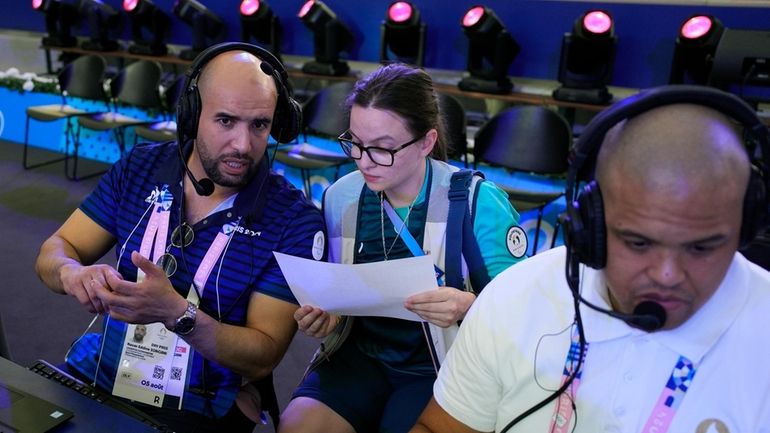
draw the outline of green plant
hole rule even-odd
[[[26,92],[25,83],[29,81],[33,86],[31,90],[37,92],[58,94],[58,86],[56,81],[46,82],[48,81],[29,80],[25,80],[21,78],[10,76],[0,77],[0,87],[3,87],[22,93]]]

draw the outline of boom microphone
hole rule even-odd
[[[181,162],[197,194],[201,196],[210,196],[214,192],[215,188],[214,182],[208,178],[204,178],[197,180],[192,173],[186,161],[182,152],[182,147],[180,142],[177,146]]]
[[[665,309],[659,303],[652,301],[645,301],[637,305],[634,309],[632,314],[626,314],[602,308],[595,305],[587,301],[580,295],[579,300],[585,305],[592,309],[623,321],[630,325],[648,332],[652,332],[661,328],[665,325],[666,317]]]

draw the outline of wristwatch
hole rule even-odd
[[[176,319],[174,327],[171,331],[179,335],[186,335],[190,334],[193,330],[195,326],[196,321],[197,307],[194,303],[188,300],[188,304],[187,308],[184,313],[180,317]]]

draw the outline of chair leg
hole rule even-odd
[[[259,392],[262,399],[263,406],[262,409],[267,412],[271,419],[275,431],[278,431],[278,427],[280,418],[280,411],[274,386],[272,373],[271,374],[263,378],[253,382]]]
[[[544,210],[545,204],[538,207],[538,214],[535,233],[532,254],[530,257],[536,255],[537,253],[538,246],[542,221]]]
[[[113,134],[118,145],[119,149],[119,155],[121,159],[124,156],[125,148],[125,127],[120,127],[113,129]]]
[[[308,169],[301,169],[301,175],[305,192],[306,197],[311,200],[312,200],[311,191],[310,176],[309,171]]]
[[[69,179],[73,181],[78,181],[83,180],[104,174],[106,170],[99,171],[83,176],[78,176],[77,172],[77,168],[79,156],[78,156],[80,141],[80,135],[82,127],[78,122],[78,126],[76,134],[76,139],[74,140],[73,161],[73,166],[72,175],[69,174],[66,164],[65,165],[65,176]]]
[[[339,175],[341,164],[338,164],[336,165],[335,166],[334,180],[335,182],[339,179]]]
[[[558,217],[554,226],[554,230],[551,243],[550,248],[554,248],[560,227],[561,220]]]
[[[28,141],[30,121],[30,117],[26,116],[24,141],[23,150],[23,162],[22,160],[23,168],[26,170],[32,169],[44,166],[63,161],[66,163],[68,157],[66,149],[64,156],[46,161],[41,162],[33,164],[28,164],[29,141]],[[65,119],[68,121],[67,125],[69,128],[69,119]],[[65,128],[65,137],[68,131]]]

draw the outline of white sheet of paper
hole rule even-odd
[[[332,313],[355,316],[383,316],[415,321],[422,321],[420,317],[405,308],[403,304],[408,297],[414,294],[438,288],[433,263],[430,255],[363,264],[341,264],[316,261],[274,252],[275,257],[292,292],[302,306],[311,305]]]

